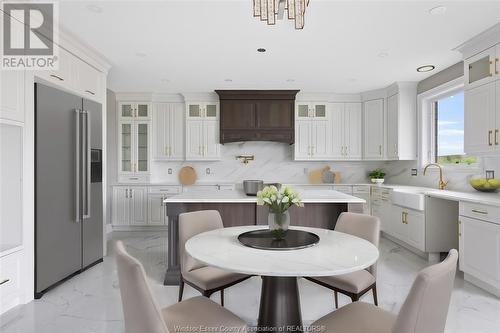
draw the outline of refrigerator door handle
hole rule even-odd
[[[75,210],[75,222],[78,223],[80,222],[80,122],[81,110],[75,109],[76,120],[75,124],[76,138],[75,142],[76,142],[75,150],[76,162],[75,167],[76,165],[75,180],[76,193]]]
[[[82,154],[84,157],[84,163],[82,169],[84,172],[85,181],[83,185],[85,190],[84,193],[84,198],[85,202],[84,207],[83,218],[86,219],[91,218],[90,213],[91,193],[90,189],[91,175],[91,141],[90,143],[91,137],[90,129],[91,131],[90,119],[90,115],[88,111],[84,110],[82,111],[85,116],[85,140],[84,138],[85,149],[82,150]]]

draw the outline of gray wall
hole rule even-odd
[[[116,105],[116,96],[114,92],[108,89],[106,98],[107,108],[106,107],[107,113],[107,136],[106,140],[107,156],[107,192],[107,223],[111,223],[112,192],[111,186],[117,182],[117,128]]]
[[[445,83],[453,80],[463,76],[464,72],[463,61],[462,61],[443,70],[419,82],[417,88],[417,93],[419,94],[441,85]]]

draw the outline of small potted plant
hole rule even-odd
[[[381,169],[375,169],[369,173],[369,177],[371,178],[372,183],[374,183],[378,185],[381,185],[383,182],[384,184],[384,178],[386,175],[386,173]]]
[[[257,193],[257,205],[265,206],[269,206],[268,225],[275,239],[283,239],[286,235],[290,222],[290,218],[288,210],[293,204],[299,207],[303,207],[300,196],[295,191],[288,187],[284,187],[279,190],[276,186],[273,185],[267,186]]]

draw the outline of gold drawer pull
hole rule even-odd
[[[491,146],[493,145],[492,140],[492,136],[493,132],[494,131],[490,130],[488,132],[488,145]]]
[[[86,90],[84,91],[92,95],[95,95],[95,93],[89,90]]]
[[[475,209],[470,210],[475,213],[487,215],[488,213],[489,212],[481,210]]]
[[[1,285],[2,285],[10,281],[10,279],[5,279],[1,281],[0,284]]]

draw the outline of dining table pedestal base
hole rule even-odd
[[[259,331],[264,332],[298,332],[303,330],[299,294],[297,279],[296,277],[286,277],[262,276],[262,285],[258,323]]]

